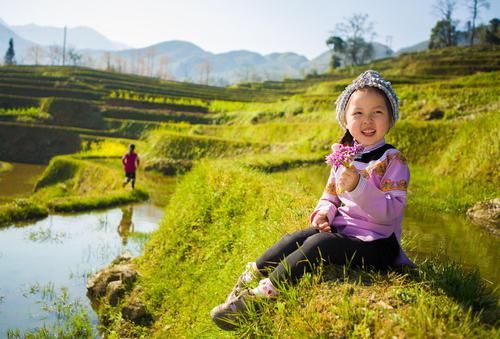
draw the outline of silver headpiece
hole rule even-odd
[[[353,92],[361,88],[370,87],[378,88],[384,92],[392,107],[392,125],[396,122],[399,117],[399,100],[392,87],[390,82],[385,80],[377,71],[371,70],[367,70],[361,74],[349,85],[343,91],[336,101],[336,118],[342,128],[346,129],[344,120],[346,107],[349,99]]]

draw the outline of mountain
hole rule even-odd
[[[117,50],[126,48],[128,47],[124,44],[110,40],[100,33],[93,29],[88,27],[80,26],[81,27],[67,28],[67,46],[79,49],[112,50]],[[27,25],[14,25],[10,28],[19,35],[24,38],[45,46],[56,45],[63,45],[64,29],[62,28],[46,26],[40,26],[33,24]]]
[[[265,56],[255,52],[244,50],[231,51],[217,54],[206,51],[191,42],[177,40],[164,42],[143,48],[137,49],[129,49],[118,51],[107,51],[85,50],[80,51],[87,60],[92,60],[92,64],[98,68],[104,68],[109,65],[114,68],[121,71],[146,75],[161,76],[165,78],[184,81],[207,82],[218,85],[225,85],[242,81],[281,80],[284,76],[291,77],[301,77],[301,69],[305,67],[309,61],[306,57],[295,53],[273,53]]]
[[[291,78],[299,78],[313,71],[321,73],[327,71],[332,52],[328,50],[311,60],[299,54],[291,52],[283,53],[273,53],[265,55],[246,50],[240,50],[217,53],[209,52],[190,42],[177,40],[163,42],[142,48],[132,49],[121,43],[113,42],[100,33],[89,27],[76,27],[67,29],[67,47],[76,49],[76,58],[67,55],[67,65],[77,62],[81,65],[102,69],[113,69],[117,71],[184,81],[206,83],[222,86],[239,82],[273,80],[281,80],[286,77]],[[42,64],[61,64],[63,28],[34,25],[18,25],[10,27],[0,18],[0,53],[7,50],[9,37],[14,38],[17,63],[30,64],[36,62]],[[393,56],[394,52],[385,45],[374,42],[374,60]],[[402,49],[398,53],[406,51],[427,49],[427,41]]]
[[[429,40],[425,40],[427,41],[423,41],[414,45],[409,46],[404,48],[399,49],[396,53],[396,56],[398,56],[403,53],[407,53],[423,51],[428,50]]]

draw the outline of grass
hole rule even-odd
[[[475,274],[466,273],[454,263],[440,264],[432,262],[423,264],[417,271],[408,274],[368,272],[337,268],[326,268],[322,279],[317,275],[308,275],[296,286],[282,287],[281,295],[276,302],[256,302],[247,316],[241,318],[240,328],[236,334],[245,337],[255,337],[268,336],[289,338],[302,337],[348,337],[363,338],[405,336],[418,338],[441,337],[459,337],[470,338],[495,337],[499,332],[492,326],[498,318],[498,310],[496,302],[489,291],[485,290]],[[477,308],[489,313],[477,313],[471,303],[481,305]],[[454,291],[449,290],[451,283],[457,283]]]
[[[141,201],[148,199],[149,195],[145,189],[139,185],[135,190],[122,189],[122,171],[118,168],[104,165],[95,159],[83,160],[68,156],[60,156],[53,159],[35,185],[33,194],[30,199],[18,199],[13,202],[0,206],[0,225],[5,225],[20,221],[39,219],[47,216],[49,212],[74,212],[104,208]],[[99,148],[91,148],[90,154],[99,150]],[[111,145],[105,141],[100,146]],[[85,158],[81,152],[80,157]]]
[[[17,199],[12,202],[2,205],[0,205],[0,226],[11,224],[15,222],[33,220],[39,219],[48,216],[48,209],[42,204],[38,202],[31,199]]]
[[[148,161],[153,163],[163,159],[173,159],[194,160],[209,157],[225,157],[236,156],[248,153],[256,153],[265,150],[270,147],[262,143],[251,142],[205,136],[188,135],[162,130],[158,130],[149,134],[147,141],[151,148],[146,152],[145,157],[149,159]]]
[[[43,123],[50,119],[50,114],[43,112],[37,107],[29,107],[27,108],[18,108],[4,109],[0,109],[0,119],[3,120],[8,120],[6,121],[12,120],[17,122],[32,123]]]
[[[35,186],[34,198],[46,204],[51,210],[59,212],[71,212],[110,207],[118,205],[147,199],[148,195],[144,188],[138,187],[133,191],[122,189],[122,173],[116,168],[110,168],[92,159],[88,160],[80,160],[67,156],[61,156],[53,159]]]
[[[53,212],[76,212],[90,210],[101,209],[121,205],[147,200],[149,196],[145,190],[137,187],[135,190],[128,192],[116,192],[107,194],[103,196],[101,195],[92,195],[90,194],[83,197],[76,196],[56,198],[50,200],[47,205]]]
[[[137,264],[142,276],[139,283],[142,291],[141,298],[153,314],[155,322],[147,336],[160,337],[225,337],[227,333],[222,332],[211,323],[208,315],[211,308],[224,300],[232,285],[246,262],[254,259],[282,235],[306,226],[310,209],[318,197],[309,193],[314,188],[304,188],[300,182],[291,179],[288,172],[270,175],[246,169],[232,161],[204,161],[194,168],[179,184],[165,211],[166,215],[158,231],[153,234]],[[259,305],[259,312],[250,313],[242,322],[242,326],[237,335],[252,337],[269,336],[292,337],[388,337],[406,335],[412,337],[440,336],[493,337],[497,334],[495,322],[498,318],[497,299],[486,287],[476,271],[467,271],[455,263],[441,263],[431,260],[421,264],[416,272],[380,274],[372,272],[364,273],[338,268],[332,271],[325,270],[324,281],[317,276],[304,279],[298,286],[285,288],[278,302]],[[117,336],[134,336],[145,331],[118,318],[115,313],[115,321],[109,326]],[[295,170],[306,175],[304,170]],[[107,312],[120,312],[116,309]]]
[[[12,164],[8,163],[9,162],[4,162],[0,161],[0,173],[4,173],[12,170],[13,167]]]

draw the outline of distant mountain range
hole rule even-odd
[[[129,48],[123,43],[112,41],[93,29],[86,27],[67,28],[67,49],[74,53],[66,59],[68,64],[77,63],[81,65],[103,69],[107,68],[125,72],[171,79],[216,85],[226,85],[244,81],[280,80],[286,77],[293,78],[302,77],[306,74],[315,71],[321,73],[327,70],[331,54],[329,50],[310,60],[302,55],[291,52],[263,55],[252,51],[240,50],[217,54],[206,51],[194,44],[184,41],[167,41],[143,48]],[[36,62],[43,64],[60,64],[60,60],[53,59],[61,48],[63,39],[63,28],[49,27],[34,25],[9,26],[0,18],[0,53],[7,50],[9,39],[13,37],[17,62],[21,64],[32,64]],[[426,41],[394,53],[388,46],[374,42],[374,59],[380,59],[404,52],[428,49]]]
[[[128,48],[127,45],[117,42],[112,41],[93,29],[88,27],[75,27],[73,28],[68,28],[67,31],[68,46],[78,49],[114,50],[118,50]],[[20,36],[28,40],[47,46],[62,43],[64,34],[63,32],[63,28],[40,26],[32,24],[27,25],[14,25],[9,27]]]

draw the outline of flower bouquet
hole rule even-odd
[[[337,143],[332,145],[332,153],[326,156],[325,160],[328,165],[337,167],[342,166],[349,168],[352,166],[352,162],[356,156],[358,154],[364,150],[364,146],[354,141],[353,146],[348,146]],[[344,188],[338,187],[338,193],[340,194],[344,192]]]

